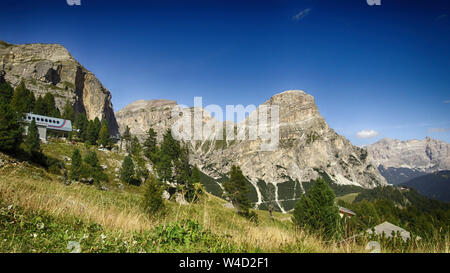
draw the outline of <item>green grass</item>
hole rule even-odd
[[[341,200],[347,203],[353,203],[353,202],[355,199],[359,194],[360,193],[349,193],[351,194],[347,194],[342,196],[336,197],[336,200]]]
[[[121,191],[117,186],[114,169],[123,158],[123,154],[97,151],[101,165],[107,165],[106,171],[111,180],[104,184],[111,190],[103,192],[99,187],[77,183],[65,185],[60,176],[49,173],[40,167],[29,163],[20,161],[0,153],[0,157],[3,163],[0,169],[0,252],[69,252],[68,246],[73,242],[79,243],[82,252],[272,252],[365,252],[366,240],[339,242],[326,242],[316,234],[310,234],[294,226],[291,220],[292,215],[273,212],[273,220],[267,211],[256,210],[259,220],[257,224],[237,214],[234,209],[225,207],[226,201],[207,192],[198,203],[183,205],[167,200],[164,214],[156,216],[148,214],[143,205],[143,194],[146,184],[139,187],[128,185]],[[72,145],[58,141],[42,145],[44,152],[55,157],[70,157],[75,148],[79,148],[83,154],[92,147],[82,144]],[[427,246],[410,250],[420,252],[448,252],[448,248]]]

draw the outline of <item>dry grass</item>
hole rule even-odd
[[[127,235],[135,231],[139,232],[153,229],[157,226],[188,218],[196,220],[206,228],[218,235],[226,237],[241,249],[251,252],[367,252],[364,241],[357,243],[354,239],[342,243],[332,242],[327,242],[316,236],[297,229],[291,223],[289,215],[274,212],[274,219],[271,219],[267,211],[257,211],[259,218],[259,224],[253,223],[235,213],[233,209],[224,208],[225,201],[212,195],[206,194],[202,201],[197,204],[183,206],[169,201],[165,216],[155,217],[149,217],[141,206],[142,198],[142,187],[121,191],[116,190],[102,191],[96,187],[82,184],[74,184],[67,186],[60,182],[57,177],[49,174],[37,167],[24,163],[14,163],[0,169],[0,200],[7,204],[13,204],[27,210],[40,211],[46,212],[55,217],[76,217],[88,222],[100,224],[106,229]],[[417,246],[408,251],[412,252],[449,252],[449,236],[442,244]]]

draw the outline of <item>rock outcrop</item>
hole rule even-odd
[[[307,183],[321,175],[326,175],[338,185],[351,185],[369,188],[386,184],[386,180],[380,174],[376,167],[367,159],[367,151],[353,145],[344,137],[339,135],[331,129],[320,114],[312,96],[302,91],[290,90],[276,95],[260,106],[243,121],[236,124],[232,122],[231,127],[237,128],[243,124],[251,125],[250,120],[256,116],[262,107],[278,106],[279,112],[279,143],[274,149],[268,150],[260,149],[268,141],[260,138],[251,140],[221,139],[210,139],[192,140],[187,142],[192,152],[191,161],[198,166],[207,175],[218,180],[229,171],[232,165],[237,164],[242,168],[244,174],[255,189],[256,205],[263,204],[265,192],[262,188],[270,184],[274,186],[277,201],[292,201],[299,196],[293,192],[303,191],[303,183]],[[159,138],[181,118],[182,114],[178,115],[172,113],[179,111],[184,112],[174,101],[160,100],[153,101],[136,101],[116,113],[119,125],[122,131],[126,125],[130,127],[131,133],[142,137],[151,126],[158,132]],[[212,118],[210,114],[202,109],[192,108],[183,110],[192,113],[196,110],[203,113],[202,124],[210,123],[226,127],[229,122],[222,123]],[[288,186],[289,193],[282,198],[279,192]],[[292,202],[290,207],[278,204],[282,211],[292,208]],[[273,120],[269,110],[268,115],[268,121]],[[209,132],[208,136],[217,135]],[[262,125],[258,119],[258,126]]]
[[[115,136],[118,132],[118,126],[115,117],[111,100],[111,94],[101,83],[94,74],[86,69],[74,59],[67,49],[60,45],[56,44],[34,44],[14,45],[3,42],[0,42],[0,72],[5,80],[15,87],[23,80],[29,90],[33,91],[35,96],[44,95],[48,92],[52,93],[55,97],[56,105],[61,110],[67,100],[74,104],[75,113],[85,113],[89,120],[97,118],[108,120],[111,134]]]
[[[429,173],[437,171],[450,170],[450,144],[446,142],[429,138],[429,136],[423,140],[413,140],[403,141],[386,138],[368,146],[366,148],[372,161],[378,166],[382,166],[385,168],[402,168],[411,169],[423,172]]]

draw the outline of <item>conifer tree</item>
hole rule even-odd
[[[142,148],[140,144],[139,140],[136,135],[132,139],[130,143],[130,151],[129,151],[132,156],[135,156],[142,152]]]
[[[129,146],[131,139],[131,134],[130,129],[127,125],[124,132],[124,134],[122,136],[122,141],[125,141],[125,150],[128,152],[130,152],[130,146]]]
[[[35,101],[34,106],[32,111],[34,114],[41,115],[47,115],[46,108],[46,106],[44,100],[41,96],[38,96],[37,100]]]
[[[99,133],[98,141],[99,145],[103,146],[104,147],[109,147],[110,145],[111,140],[110,139],[110,135],[107,121],[103,119]]]
[[[134,168],[134,164],[131,157],[130,156],[126,156],[123,161],[122,166],[120,170],[120,179],[125,182],[130,184],[134,184],[135,179],[134,178],[135,172]]]
[[[228,181],[223,182],[224,191],[225,197],[227,197],[231,202],[236,209],[238,213],[245,216],[249,216],[249,210],[251,207],[251,203],[249,199],[248,194],[250,191],[246,183],[246,180],[241,170],[238,166],[232,166],[229,175],[230,177]]]
[[[306,228],[312,231],[319,232],[326,238],[331,238],[336,235],[339,230],[339,224],[340,218],[338,208],[334,203],[335,197],[334,193],[330,186],[321,178],[319,178],[314,183],[311,188],[306,194],[302,195],[300,199],[295,206],[293,217],[293,222],[299,226]]]
[[[155,167],[159,179],[163,182],[170,182],[172,179],[172,161],[168,155],[166,154],[160,153],[159,159],[156,164]]]
[[[189,163],[189,149],[185,146],[181,146],[178,158],[174,160],[174,179],[177,184],[182,190],[188,200],[192,201],[194,196],[194,191],[195,191],[193,182],[191,179],[192,171],[191,166]]]
[[[99,164],[99,162],[97,154],[94,149],[90,151],[89,150],[85,156],[84,161],[87,165],[88,165],[94,168],[96,168],[100,167]]]
[[[103,172],[103,168],[100,166],[99,161],[97,154],[95,150],[89,150],[85,156],[84,161],[86,163],[84,168],[85,170],[82,175],[86,176],[91,177],[93,178],[95,182],[105,181],[108,179],[106,174]]]
[[[80,151],[77,149],[75,149],[72,155],[71,161],[70,178],[74,180],[79,180],[81,176],[82,166],[82,157]]]
[[[190,179],[194,184],[196,183],[200,183],[201,181],[200,172],[199,168],[195,165],[192,170],[191,178]]]
[[[92,121],[88,121],[87,131],[86,134],[87,138],[86,140],[92,145],[96,145],[98,135],[97,134],[96,127],[94,123],[94,121],[90,120]]]
[[[163,210],[165,206],[164,200],[162,196],[163,190],[163,186],[161,182],[152,174],[150,174],[149,177],[148,181],[149,181],[144,197],[144,206],[147,210],[149,214],[153,215],[156,213],[163,211]]]
[[[35,156],[41,153],[40,142],[38,130],[35,120],[33,119],[29,126],[28,127],[27,134],[25,138],[24,143],[27,152],[31,154],[33,156]]]
[[[44,95],[43,100],[45,108],[45,114],[46,116],[50,116],[58,118],[60,117],[60,113],[58,108],[56,106],[54,95],[51,93],[48,92]]]
[[[73,106],[68,99],[67,101],[66,99],[65,107],[64,105],[63,111],[62,118],[66,120],[74,121],[74,110]]]
[[[152,129],[154,128],[150,128],[147,133],[146,137],[143,144],[143,148],[145,157],[151,161],[152,163],[156,163],[158,148],[157,145],[157,141],[156,136],[157,138],[157,133]]]
[[[0,151],[7,152],[14,152],[19,146],[22,141],[22,134],[23,130],[21,118],[13,109],[9,103],[2,102],[2,100],[6,101],[8,98],[0,99]]]
[[[34,94],[29,90],[26,87],[24,81],[21,81],[21,82],[16,88],[11,99],[11,105],[14,111],[18,113],[20,115],[24,115],[22,114],[26,113],[32,112],[34,106],[35,100]]]
[[[164,154],[168,155],[171,160],[173,160],[177,159],[180,153],[181,147],[180,148],[180,143],[173,138],[172,133],[170,129],[169,128],[163,137],[163,141],[161,144],[161,153]]]
[[[13,96],[14,90],[9,83],[5,82],[0,84],[0,103],[4,103],[8,104],[11,103],[11,100]]]
[[[77,136],[79,140],[83,142],[87,140],[87,133],[88,121],[85,114],[84,113],[80,113],[77,117],[74,125],[76,129],[76,136]]]

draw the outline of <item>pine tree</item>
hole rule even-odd
[[[76,129],[76,134],[79,140],[83,142],[85,142],[87,139],[87,133],[88,121],[85,114],[84,113],[80,113],[77,117],[74,125]]]
[[[45,107],[45,113],[46,116],[50,116],[58,118],[60,117],[60,113],[58,108],[56,106],[54,95],[51,93],[47,92],[44,96],[43,99]]]
[[[90,151],[89,150],[85,156],[84,161],[87,165],[88,165],[94,168],[99,168],[99,162],[97,154],[94,149]]]
[[[142,148],[138,139],[137,136],[134,136],[131,141],[130,144],[130,154],[133,156],[137,155],[142,152]]]
[[[191,180],[192,171],[189,162],[189,151],[187,147],[184,146],[180,148],[180,150],[178,158],[174,160],[174,175],[175,181],[179,187],[185,195],[188,200],[192,201],[194,196],[194,191],[195,191],[193,183]]]
[[[192,170],[191,178],[190,179],[194,184],[197,183],[201,183],[201,177],[199,168],[195,165]]]
[[[124,134],[122,136],[122,140],[125,141],[125,150],[128,152],[130,152],[130,146],[129,146],[131,139],[131,134],[130,129],[127,125],[124,132]]]
[[[38,96],[37,100],[36,100],[32,111],[33,113],[38,115],[42,115],[46,116],[47,114],[46,110],[46,106],[44,100],[41,96]]]
[[[96,145],[99,138],[99,133],[101,129],[102,124],[101,123],[97,116],[92,122],[92,120],[88,122],[87,131],[87,141],[92,145]]]
[[[101,124],[101,128],[99,132],[98,142],[99,144],[100,145],[104,147],[109,147],[111,142],[110,137],[110,135],[107,121],[105,120],[103,120]]]
[[[149,174],[149,173],[146,166],[146,162],[143,156],[142,146],[141,145],[137,137],[135,136],[134,136],[131,142],[130,147],[130,154],[132,158],[135,163],[135,171],[136,177],[141,183],[143,179],[144,181],[148,178]]]
[[[103,181],[107,181],[108,179],[107,175],[104,172],[102,167],[100,166],[99,161],[97,154],[95,150],[92,150],[87,152],[85,156],[84,161],[86,163],[84,167],[85,171],[84,175],[88,177],[94,178],[94,181],[98,183],[98,182]]]
[[[126,156],[123,161],[122,166],[120,170],[120,178],[121,180],[130,184],[134,184],[135,181],[134,178],[135,173],[134,168],[134,164],[131,157],[130,156]]]
[[[9,83],[5,82],[0,84],[0,103],[4,103],[8,104],[11,103],[11,100],[13,96],[14,90]]]
[[[24,81],[21,81],[21,82],[16,88],[11,99],[11,105],[14,111],[18,113],[19,115],[23,115],[24,113],[28,113],[33,111],[35,100],[34,94],[31,91],[26,88]]]
[[[0,99],[0,151],[7,152],[14,152],[19,146],[22,141],[22,133],[23,131],[21,118],[16,113],[12,108],[10,104],[4,103]]]
[[[200,171],[198,167],[194,166],[192,169],[191,174],[187,188],[188,188],[187,193],[186,199],[190,202],[194,202],[198,200],[200,194],[202,194],[204,189],[202,188],[199,189],[201,181],[200,175]]]
[[[80,151],[77,149],[75,149],[72,155],[71,162],[70,178],[74,180],[79,180],[81,176],[82,166],[82,157]]]
[[[152,174],[150,174],[148,179],[149,183],[144,196],[144,206],[147,210],[149,214],[153,215],[160,212],[164,209],[165,205],[164,200],[162,197],[163,190],[163,186],[161,182]]]
[[[154,128],[150,128],[147,133],[146,137],[143,144],[143,148],[145,157],[151,161],[152,163],[156,163],[157,149],[158,149],[157,145],[157,141],[156,136],[157,138],[157,133],[152,129]]]
[[[319,232],[326,238],[331,238],[337,234],[339,227],[340,218],[338,208],[334,203],[335,197],[334,193],[330,186],[321,178],[318,178],[314,183],[311,188],[306,194],[302,195],[300,199],[295,206],[293,217],[293,222],[299,226],[306,228],[312,231]]]
[[[158,175],[158,178],[163,182],[171,182],[173,177],[172,176],[172,161],[168,155],[166,154],[160,153],[159,158],[155,166],[156,171]]]
[[[33,119],[29,126],[28,127],[27,134],[24,141],[24,144],[26,148],[26,151],[32,155],[36,155],[40,153],[41,153],[40,142],[38,130],[35,120]]]
[[[97,134],[94,122],[92,120],[88,122],[86,137],[87,135],[87,142],[92,145],[96,145],[97,139]]]
[[[66,100],[66,102],[64,106],[62,115],[61,117],[66,120],[74,121],[74,108],[72,104],[71,104],[69,100]]]
[[[180,143],[173,138],[172,134],[170,129],[168,129],[166,133],[163,137],[163,142],[161,143],[161,147],[160,149],[162,154],[164,154],[168,155],[171,160],[174,160],[178,158],[181,150]]]
[[[238,166],[232,166],[229,175],[230,176],[229,180],[224,182],[223,185],[225,193],[225,197],[229,198],[231,202],[236,209],[238,213],[245,216],[249,216],[249,210],[251,207],[251,203],[249,199],[248,194],[250,191],[246,182],[247,182],[241,170]]]

